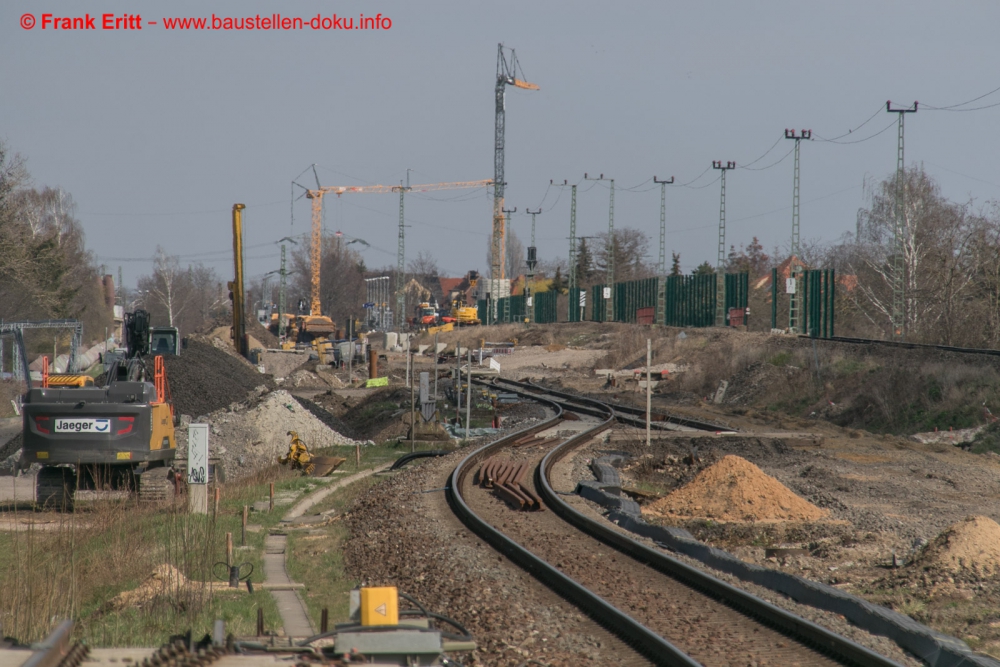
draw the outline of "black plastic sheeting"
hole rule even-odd
[[[653,540],[664,547],[695,559],[708,566],[787,596],[797,602],[842,615],[852,623],[874,634],[885,636],[932,667],[1000,667],[1000,661],[974,652],[961,640],[934,630],[904,615],[827,585],[790,574],[747,563],[729,553],[698,541],[685,529],[649,525],[642,519],[639,504],[617,495],[620,481],[608,484],[603,481],[579,482],[577,494],[610,509],[608,518],[619,526],[636,534]],[[612,457],[601,457],[592,466],[600,478],[612,480],[618,476],[606,475],[605,468],[611,468]]]

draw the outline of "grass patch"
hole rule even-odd
[[[289,531],[287,547],[286,566],[292,579],[307,585],[302,594],[315,627],[319,628],[322,608],[328,608],[330,624],[348,621],[349,601],[349,591],[359,585],[359,581],[347,575],[344,568],[342,546],[350,536],[346,525],[337,518],[331,525],[307,531]],[[343,512],[359,495],[382,480],[372,477],[368,477],[336,491],[312,509],[317,513],[333,509]]]
[[[41,528],[0,534],[0,622],[5,634],[26,642],[42,639],[60,619],[71,618],[76,621],[75,637],[95,646],[156,646],[189,629],[197,636],[210,632],[213,620],[223,618],[230,632],[252,634],[256,626],[257,608],[262,608],[269,628],[281,623],[273,598],[266,591],[210,593],[206,585],[167,586],[160,594],[137,607],[116,610],[109,602],[119,593],[135,589],[163,564],[170,564],[195,583],[213,580],[213,564],[225,561],[226,533],[232,533],[235,545],[239,547],[243,506],[268,497],[270,481],[274,481],[276,494],[301,494],[319,484],[274,466],[253,477],[221,486],[221,497],[218,514],[192,515],[180,510],[140,505],[133,499],[103,500],[85,505],[80,503],[72,514],[39,514],[16,507],[0,509],[0,519],[52,521]],[[237,549],[233,555],[236,562],[247,561],[254,565],[253,581],[263,581],[261,554],[267,529],[280,521],[282,511],[253,513],[249,522],[263,525],[264,531],[247,534],[247,550]]]
[[[1000,422],[994,422],[982,430],[977,434],[971,444],[971,452],[978,454],[984,454],[988,452],[992,452],[1000,454]]]
[[[792,354],[786,350],[778,353],[769,359],[768,363],[777,367],[783,367],[789,364],[792,359]]]

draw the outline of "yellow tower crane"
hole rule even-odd
[[[309,335],[332,333],[335,325],[330,318],[321,314],[320,297],[320,275],[322,232],[322,207],[323,197],[328,194],[340,195],[351,193],[385,194],[398,192],[400,197],[399,245],[396,288],[397,304],[397,323],[404,319],[405,307],[402,279],[404,244],[403,196],[406,191],[429,192],[445,190],[487,187],[494,183],[491,179],[474,181],[437,183],[408,186],[399,185],[341,186],[320,187],[306,190],[306,197],[312,200],[312,233],[310,253],[311,275],[311,295],[310,316],[304,318],[302,331]]]

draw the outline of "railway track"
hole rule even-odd
[[[549,406],[555,417],[475,450],[456,467],[450,479],[449,504],[463,522],[503,554],[628,643],[640,655],[656,665],[706,666],[741,665],[849,665],[887,667],[899,664],[856,643],[681,562],[577,511],[560,496],[571,491],[569,480],[557,472],[560,461],[621,418],[614,408],[598,401],[525,383],[501,380],[504,389]],[[501,454],[518,465],[528,463],[533,473],[520,481],[525,491],[540,498],[546,511],[519,512],[485,488],[477,488],[475,477],[484,461]],[[548,431],[559,424],[574,425],[574,435],[548,440],[528,436]],[[563,423],[565,413],[577,414],[580,419]]]
[[[827,338],[813,338],[807,335],[801,334],[797,337],[813,340],[845,343],[861,345],[876,345],[886,347],[894,347],[904,349],[917,349],[943,351],[964,354],[971,354],[993,356],[1000,356],[1000,350],[983,348],[969,348],[954,346],[931,344],[910,343],[908,342],[835,336]]]

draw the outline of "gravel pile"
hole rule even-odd
[[[248,362],[215,346],[210,340],[199,337],[190,337],[186,348],[178,357],[164,356],[168,380],[176,413],[194,416],[203,415],[245,401],[250,393],[262,386],[268,389],[274,389],[274,382],[270,376],[262,375]]]
[[[295,396],[295,400],[318,419],[331,429],[344,436],[354,439],[358,439],[357,435],[351,427],[342,420],[316,403],[303,397]]]
[[[274,463],[277,457],[287,453],[289,440],[288,431],[294,430],[311,450],[338,445],[354,445],[355,441],[331,429],[305,408],[286,391],[279,390],[260,395],[251,402],[235,405],[233,411],[227,408],[196,418],[196,423],[210,423],[210,455],[221,459],[227,481],[242,477]],[[187,429],[177,429],[177,457],[183,460],[187,458]]]

